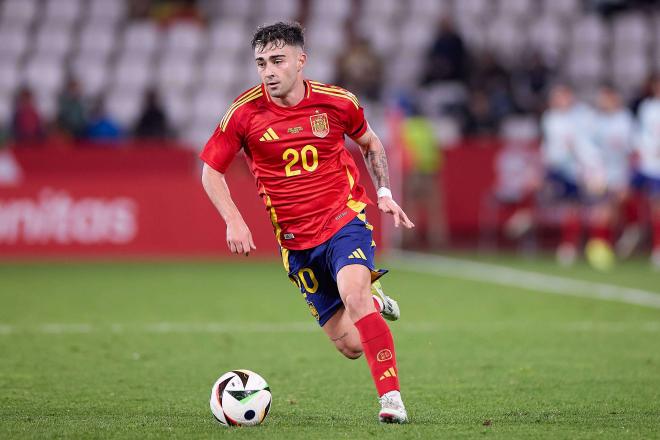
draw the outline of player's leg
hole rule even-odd
[[[350,359],[356,359],[362,355],[362,346],[359,334],[348,315],[340,297],[332,270],[326,263],[326,245],[322,245],[316,248],[303,251],[290,251],[285,249],[281,250],[284,266],[288,273],[290,279],[296,286],[302,295],[312,314],[339,352]],[[374,298],[373,303],[376,310],[385,313],[383,303],[387,304],[387,311],[390,316],[394,316],[394,312],[398,313],[398,306],[395,301],[383,294],[385,299],[379,304]]]
[[[367,266],[360,264],[350,264],[342,267],[337,274],[337,285],[348,316],[359,333],[363,351],[371,372],[381,403],[381,410],[378,416],[382,422],[403,423],[407,421],[407,414],[400,395],[399,389],[398,373],[393,338],[390,330],[383,318],[374,308],[371,292],[371,270]]]
[[[335,346],[339,352],[349,359],[357,359],[362,355],[363,351],[359,333],[345,308],[340,308],[335,313],[324,325],[322,329]]]
[[[556,251],[556,259],[559,264],[563,266],[568,266],[573,264],[577,257],[577,246],[580,239],[581,230],[580,217],[580,208],[578,202],[578,188],[576,183],[567,179],[561,171],[557,170],[549,169],[546,178],[546,183],[547,191],[560,216],[560,242]]]
[[[357,359],[363,354],[362,345],[358,331],[345,308],[342,307],[336,311],[334,315],[322,326],[323,330],[339,352],[349,359]],[[385,319],[392,320],[396,320],[400,315],[398,304],[396,301],[385,295],[379,282],[375,281],[371,286],[371,290],[374,306],[374,310],[380,313]]]
[[[408,420],[399,390],[398,373],[393,339],[389,327],[379,312],[379,304],[372,295],[372,283],[387,271],[376,270],[374,261],[375,247],[371,232],[373,228],[366,220],[366,216],[362,213],[332,237],[328,249],[328,262],[332,269],[340,296],[345,308],[344,316],[348,317],[358,332],[365,359],[368,364],[380,399],[381,407],[379,417],[382,422],[404,423]]]

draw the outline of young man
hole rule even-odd
[[[243,150],[270,216],[289,278],[299,287],[310,309],[324,331],[340,352],[349,359],[356,359],[364,352],[380,398],[381,408],[379,416],[381,422],[404,423],[408,418],[400,394],[393,339],[390,331],[381,314],[391,320],[399,318],[398,304],[383,293],[376,280],[387,271],[375,269],[372,227],[366,220],[364,208],[370,202],[363,187],[359,184],[357,168],[344,144],[344,136],[348,135],[360,146],[378,191],[378,206],[381,211],[393,215],[395,226],[414,227],[390,193],[387,162],[383,145],[369,126],[355,96],[341,88],[303,79],[303,70],[306,60],[303,31],[299,24],[278,23],[257,29],[252,41],[256,64],[262,83],[239,96],[229,108],[201,154],[204,165],[202,181],[207,193],[227,224],[227,243],[232,252],[246,255],[255,248],[250,231],[231,198],[224,176],[228,166],[239,150]]]
[[[632,114],[624,105],[620,93],[611,85],[605,84],[600,87],[598,94],[597,106],[592,133],[592,139],[603,164],[606,181],[606,193],[595,201],[591,208],[590,223],[590,235],[585,254],[589,262],[596,268],[607,269],[614,259],[614,255],[611,249],[613,241],[615,229],[619,221],[619,215],[628,196],[631,176],[630,170],[634,122]],[[593,253],[594,249],[601,249]]]
[[[653,248],[651,258],[653,269],[660,270],[660,76],[653,78],[653,95],[645,100],[641,105],[639,111],[639,130],[637,144],[637,152],[639,157],[637,182],[647,196],[650,209],[651,225],[653,240]]]
[[[561,241],[556,253],[557,261],[562,265],[572,265],[577,258],[581,232],[581,202],[587,200],[605,189],[603,170],[598,153],[590,138],[593,119],[591,110],[585,105],[577,103],[572,89],[567,84],[557,84],[550,90],[549,109],[543,114],[541,123],[543,136],[541,148],[542,159],[546,168],[547,182],[551,194],[558,202],[558,208],[561,214]]]

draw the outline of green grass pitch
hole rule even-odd
[[[660,310],[614,302],[554,295],[480,282],[394,270],[383,280],[385,289],[400,302],[403,319],[391,325],[396,342],[402,388],[412,423],[402,426],[380,426],[377,421],[377,400],[365,360],[349,361],[338,355],[314,322],[306,306],[277,263],[238,259],[234,262],[44,263],[0,264],[0,438],[183,438],[288,439],[517,438],[578,439],[660,438]],[[213,420],[208,405],[210,386],[221,373],[236,368],[252,369],[266,378],[274,394],[273,408],[264,425],[254,428],[223,428]],[[498,258],[500,264],[575,278],[660,291],[660,275],[650,272],[645,261],[626,263],[610,274],[600,275],[583,266],[568,270],[558,269],[549,261],[520,262],[514,259]]]

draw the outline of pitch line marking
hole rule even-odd
[[[124,323],[102,324],[75,324],[53,323],[38,325],[18,325],[0,324],[0,337],[30,334],[51,335],[83,335],[112,333],[165,335],[170,334],[189,334],[276,333],[316,333],[318,326],[309,322],[270,323],[186,322],[156,322],[147,324]],[[393,328],[398,332],[418,334],[453,331],[461,331],[479,329],[491,331],[519,331],[534,325],[534,323],[526,321],[494,321],[490,322],[403,322],[395,324]],[[622,322],[616,321],[567,321],[565,322],[549,322],[544,325],[546,329],[554,331],[605,333],[619,333],[629,331],[637,331],[645,333],[660,333],[660,321],[648,321]]]
[[[660,309],[660,292],[655,292],[639,289],[569,278],[502,266],[494,264],[470,261],[448,257],[405,251],[392,252],[393,260],[396,266],[407,271],[428,274],[478,281],[560,295],[620,302],[630,304]]]

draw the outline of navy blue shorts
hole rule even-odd
[[[647,175],[640,172],[636,172],[633,177],[632,181],[632,185],[635,189],[643,191],[647,193],[651,197],[656,198],[660,198],[660,179],[658,178]]]
[[[568,178],[561,172],[554,170],[549,170],[546,176],[546,180],[550,188],[551,197],[555,199],[574,201],[579,201],[581,197],[581,192],[579,187],[576,182]]]
[[[357,264],[365,266],[372,272],[372,283],[388,271],[376,269],[374,262],[375,246],[372,236],[373,227],[367,222],[365,213],[360,213],[350,222],[342,228],[327,241],[313,248],[304,250],[293,250],[281,249],[284,264],[288,271],[289,278],[300,290],[309,307],[312,314],[322,327],[343,305],[339,293],[336,280],[338,271],[346,265]]]

